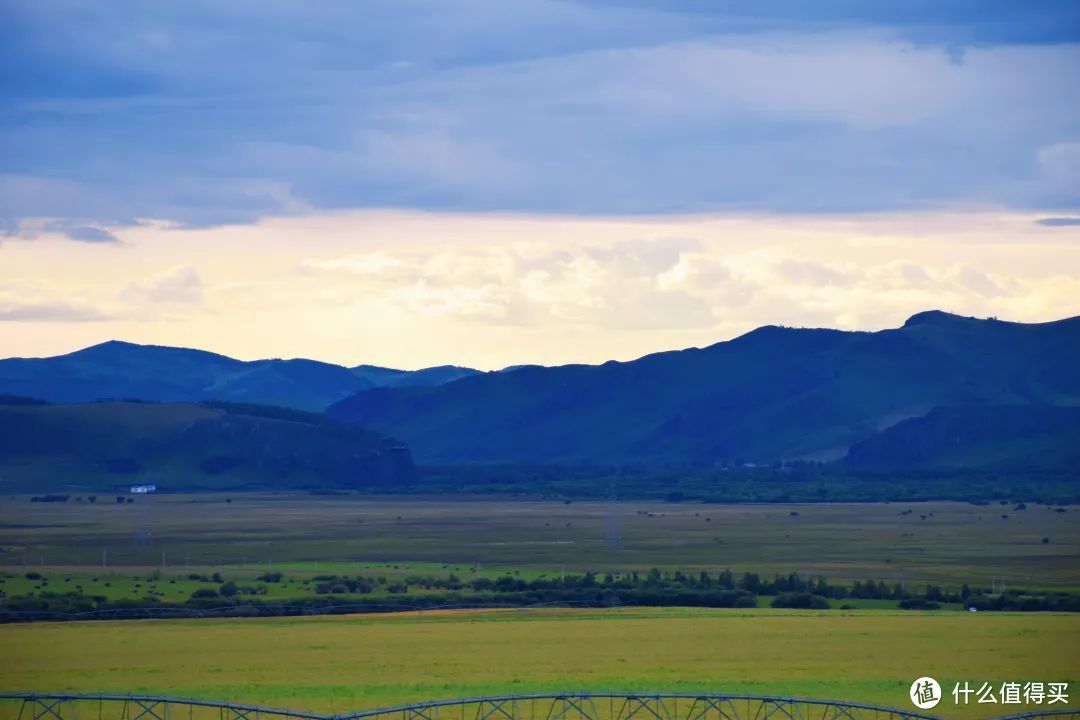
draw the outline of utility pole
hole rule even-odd
[[[107,568],[107,550],[102,549],[102,566],[103,570]]]

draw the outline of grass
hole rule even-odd
[[[163,575],[179,579],[173,588],[158,582],[159,592],[190,594],[185,574],[223,569],[229,577],[242,580],[273,568],[295,580],[319,574],[370,574],[369,565],[399,565],[407,573],[444,572],[518,573],[528,576],[565,571],[723,570],[821,575],[839,584],[868,578],[892,583],[902,579],[913,589],[930,582],[952,588],[964,583],[989,589],[993,577],[1005,577],[1010,586],[1076,591],[1080,586],[1080,509],[1029,504],[1025,511],[1002,505],[979,506],[952,502],[872,504],[807,504],[724,505],[633,501],[614,503],[439,497],[435,498],[256,494],[228,496],[218,495],[151,495],[120,506],[104,495],[95,502],[31,503],[26,495],[0,498],[0,568],[19,576],[30,570],[46,572],[54,591],[65,575],[83,582],[96,575],[102,585],[108,572],[145,578],[164,561]],[[604,544],[610,519],[620,526],[623,549],[614,551]],[[151,545],[136,542],[141,532],[151,533]],[[287,596],[291,588],[269,588],[274,595]],[[104,552],[109,568],[101,568]]]
[[[166,601],[183,600],[198,588],[218,585],[187,578],[217,572],[240,584],[259,584],[258,574],[282,571],[283,583],[265,583],[268,599],[310,596],[317,575],[384,576],[390,580],[412,575],[500,576],[509,572],[526,578],[582,571],[722,570],[823,575],[833,583],[870,579],[921,585],[989,587],[992,576],[1007,578],[1009,585],[1074,591],[1080,587],[1080,510],[1029,504],[1027,509],[954,503],[712,505],[691,503],[529,501],[489,498],[262,495],[159,495],[120,505],[101,495],[96,502],[30,503],[25,495],[0,499],[0,588],[6,595],[75,589],[119,599],[157,593]],[[585,689],[786,694],[907,706],[907,687],[916,676],[934,675],[948,691],[954,681],[1076,681],[1080,664],[1080,616],[1043,613],[904,612],[890,609],[891,601],[842,600],[829,612],[694,609],[538,610],[219,620],[82,622],[0,626],[0,689],[166,693],[322,711],[341,711],[436,698]],[[996,708],[941,706],[939,714],[964,718],[1003,714]],[[623,549],[609,549],[604,541],[612,517],[618,519]],[[136,542],[148,529],[152,544]]]
[[[955,681],[1077,681],[1080,677],[1080,617],[1060,614],[920,613],[868,610],[818,612],[769,610],[624,609],[500,611],[229,620],[50,623],[0,626],[0,674],[4,690],[103,691],[170,694],[332,712],[432,699],[503,693],[605,690],[784,694],[908,707],[907,688],[917,676],[932,675],[949,691]],[[996,707],[953,708],[950,697],[936,711],[950,717],[981,717],[1003,713]]]

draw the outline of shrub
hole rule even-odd
[[[773,601],[771,605],[774,608],[819,609],[825,610],[831,608],[827,599],[821,596],[804,592],[780,593]]]
[[[900,601],[899,607],[903,609],[930,610],[935,610],[940,608],[940,604],[937,602],[920,598],[910,598]]]

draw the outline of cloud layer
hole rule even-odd
[[[141,226],[119,231],[119,242],[104,246],[67,241],[55,230],[31,242],[9,241],[2,249],[8,283],[0,283],[0,356],[54,354],[108,339],[201,347],[241,357],[303,356],[349,364],[365,362],[410,368],[447,363],[493,368],[522,363],[599,362],[728,339],[765,323],[867,330],[898,326],[911,314],[930,309],[1034,323],[1080,314],[1080,226],[1044,226],[1034,214],[973,213],[842,216],[718,216],[643,218],[363,212],[263,221],[253,226],[180,230]]]
[[[716,4],[472,0],[298,3],[294,2],[67,2],[5,3],[0,11],[0,45],[5,56],[0,111],[0,227],[13,234],[31,218],[53,218],[77,241],[109,242],[114,228],[147,218],[194,226],[253,222],[263,216],[370,207],[602,214],[692,212],[737,209],[826,212],[983,205],[1073,210],[1080,202],[1080,95],[1073,77],[1080,64],[1080,12],[1075,3],[981,3],[968,9],[947,3],[756,3],[750,17]]]

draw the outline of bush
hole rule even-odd
[[[208,588],[202,588],[194,591],[191,596],[193,599],[206,598],[214,598],[219,597],[219,593],[216,590]]]
[[[828,610],[830,606],[827,599],[819,595],[803,592],[798,593],[791,592],[787,593],[782,593],[773,600],[771,607],[776,608],[812,609]]]
[[[941,607],[939,603],[934,601],[923,599],[925,598],[910,598],[900,601],[899,606],[902,609],[931,610],[935,610]]]
[[[218,591],[222,597],[231,597],[238,594],[238,588],[235,582],[230,581],[221,585]]]

